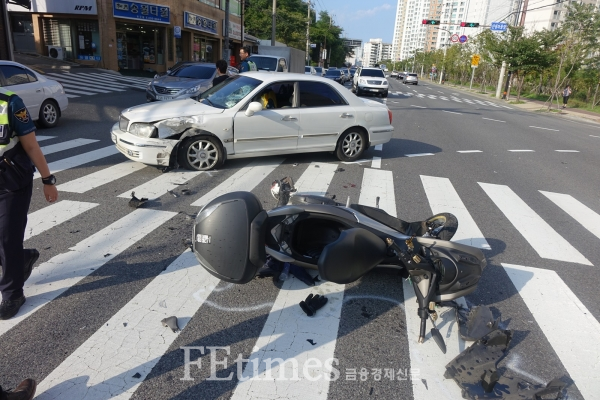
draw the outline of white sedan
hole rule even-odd
[[[188,169],[204,171],[219,167],[227,159],[311,152],[334,152],[341,161],[353,161],[358,159],[368,147],[389,142],[393,133],[392,114],[385,105],[375,101],[359,98],[343,87],[319,76],[289,73],[285,74],[269,72],[248,72],[237,76],[204,92],[197,100],[192,98],[140,105],[125,110],[121,113],[119,122],[112,127],[111,137],[118,150],[131,160],[164,168],[175,168],[180,165]]]
[[[30,114],[33,120],[38,122],[46,128],[50,128],[56,126],[61,115],[68,105],[68,99],[61,84],[54,80],[48,79],[23,65],[15,62],[2,60],[0,63],[0,85],[6,89],[15,93],[22,99]]]

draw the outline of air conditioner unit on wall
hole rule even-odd
[[[65,52],[63,48],[58,46],[48,46],[48,53],[51,58],[63,60],[65,55]]]

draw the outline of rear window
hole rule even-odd
[[[409,73],[411,74],[407,74],[412,77],[417,77],[417,74],[415,73]]]
[[[385,76],[383,71],[379,69],[363,69],[360,74],[361,76],[374,77],[380,77],[384,78]]]
[[[309,67],[305,67],[305,72],[311,72],[311,68]]]
[[[250,56],[247,60],[252,61],[255,63],[258,70],[275,71],[277,70],[277,59],[275,58],[255,56]]]
[[[341,75],[341,71],[339,70],[328,70],[325,76],[339,76]]]

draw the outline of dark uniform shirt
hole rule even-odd
[[[24,136],[35,131],[35,126],[31,117],[21,98],[15,95],[10,98],[8,106],[8,117],[10,130],[14,131],[16,136]]]
[[[220,83],[224,81],[230,77],[226,74],[224,75],[218,76],[214,78],[212,82],[213,86],[215,86]]]

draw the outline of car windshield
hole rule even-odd
[[[257,87],[263,82],[259,80],[245,76],[239,75],[227,80],[211,88],[200,95],[199,101],[203,103],[217,108],[228,109],[232,108],[242,100]]]
[[[328,70],[325,76],[332,76],[336,77],[340,76],[341,72],[340,70]]]
[[[275,71],[277,70],[277,59],[275,58],[255,56],[252,56],[247,59],[255,63],[258,70]]]
[[[362,76],[373,77],[385,77],[384,73],[382,70],[378,69],[363,69],[360,75]]]
[[[321,67],[315,67],[315,69],[318,74],[322,74],[323,70]]]
[[[350,69],[350,71],[353,75],[356,71],[356,69]]]
[[[175,76],[183,78],[198,79],[211,79],[215,73],[216,66],[206,65],[184,65],[170,72],[168,76]]]

